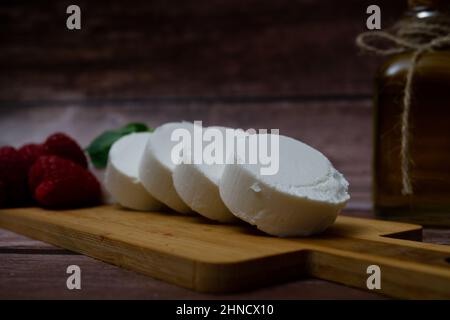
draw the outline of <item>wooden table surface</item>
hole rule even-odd
[[[82,31],[74,32],[65,29],[65,1],[38,1],[28,4],[24,1],[4,1],[0,6],[0,17],[7,22],[2,35],[0,57],[0,145],[9,144],[17,146],[30,141],[39,142],[54,131],[64,131],[73,136],[84,146],[103,130],[120,126],[130,121],[140,121],[156,126],[168,121],[201,120],[207,125],[220,125],[244,128],[278,128],[282,134],[295,137],[322,151],[349,180],[352,198],[344,214],[372,218],[371,205],[372,107],[371,96],[373,75],[380,60],[360,55],[354,45],[354,36],[364,30],[365,10],[372,1],[350,0],[345,3],[330,0],[270,1],[248,1],[205,0],[172,5],[168,2],[140,0],[125,4],[119,1],[78,1],[83,13]],[[328,298],[383,299],[380,295],[316,279],[304,279],[252,291],[226,295],[200,294],[165,283],[71,252],[0,229],[0,299],[33,298],[215,299],[252,298],[301,299]],[[73,264],[82,268],[82,290],[66,290],[66,267]],[[400,15],[405,6],[385,0],[379,1],[383,11],[383,24]],[[424,241],[450,244],[450,230],[425,229]]]

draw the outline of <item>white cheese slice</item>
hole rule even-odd
[[[319,233],[323,231],[333,224],[339,212],[350,198],[347,192],[348,184],[342,174],[335,170],[330,162],[322,153],[303,143],[294,139],[279,135],[279,171],[273,175],[261,175],[261,164],[229,164],[225,167],[219,186],[221,197],[225,204],[235,216],[253,225],[262,231],[272,235],[281,236],[307,236]]]
[[[189,160],[188,164],[184,162],[175,167],[173,174],[173,178],[174,186],[179,195],[183,200],[191,209],[205,217],[214,220],[225,223],[235,222],[237,219],[224,204],[219,193],[219,182],[225,167],[225,163],[226,157],[225,150],[222,150],[223,158],[220,163],[207,164],[203,161],[197,164],[194,161],[192,150],[187,150],[184,156],[185,160]],[[214,130],[225,138],[225,132],[227,128],[223,127],[209,127],[203,129],[203,135],[205,135]],[[214,142],[203,142],[203,148],[199,151],[203,152],[206,146]],[[225,141],[223,141],[222,146],[225,147]]]
[[[172,157],[172,149],[180,142],[172,141],[171,136],[175,129],[187,129],[193,137],[194,124],[187,122],[174,122],[172,123],[167,123],[157,128],[151,135],[146,145],[139,169],[139,177],[143,185],[148,192],[157,199],[175,211],[182,213],[190,213],[192,209],[180,198],[173,185],[172,174],[177,164]],[[192,185],[196,181],[190,181]]]
[[[163,204],[150,195],[144,188],[138,177],[138,171],[139,165],[144,149],[151,134],[146,133],[135,133],[124,136],[115,142],[110,149],[107,167],[105,172],[104,185],[115,201],[124,207],[132,209],[145,211],[156,210],[160,210],[163,206]]]

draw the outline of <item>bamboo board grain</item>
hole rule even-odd
[[[308,238],[278,238],[267,236],[247,225],[223,225],[212,223],[200,217],[154,212],[132,212],[112,205],[77,210],[55,211],[33,208],[0,210],[0,227],[4,228],[129,269],[188,288],[205,292],[222,292],[237,291],[301,277],[307,275],[366,289],[367,266],[375,264],[381,267],[381,293],[400,298],[450,298],[450,247],[413,241],[421,238],[421,227],[416,225],[355,218],[341,216],[330,230],[319,236]]]

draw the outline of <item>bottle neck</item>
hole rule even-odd
[[[450,11],[450,1],[448,0],[408,0],[409,9],[410,8],[419,8],[430,9],[446,11]]]
[[[399,29],[411,27],[411,30],[415,30],[411,33],[405,33],[403,37],[407,37],[411,41],[424,44],[430,43],[435,39],[448,36],[450,33],[450,10],[437,9],[436,7],[428,6],[418,5],[409,9],[402,20],[400,20],[400,25]],[[446,44],[441,46],[436,50],[450,52],[450,46]]]
[[[450,28],[450,8],[446,7],[450,5],[448,0],[447,1],[446,6],[439,7],[431,5],[427,6],[423,4],[427,0],[414,0],[415,2],[419,2],[421,3],[409,8],[407,13],[407,17],[420,21],[449,26]]]

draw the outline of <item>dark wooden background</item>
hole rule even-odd
[[[143,121],[155,126],[170,120],[203,120],[205,125],[222,125],[245,128],[279,128],[282,134],[293,136],[323,151],[350,182],[352,198],[344,214],[371,217],[371,111],[372,79],[381,59],[362,55],[354,44],[355,35],[365,30],[366,9],[369,4],[378,4],[382,10],[382,24],[385,28],[406,9],[406,1],[326,0],[275,0],[114,1],[41,1],[3,0],[0,5],[0,144],[20,145],[30,141],[41,141],[53,131],[65,131],[85,145],[104,129],[119,126],[129,121]],[[380,298],[376,295],[323,281],[307,279],[235,295],[218,296],[198,294],[111,266],[86,257],[0,230],[0,298],[356,298]],[[82,291],[68,291],[65,287],[65,268],[70,264],[78,264],[82,268],[83,286]],[[75,3],[82,9],[82,31],[70,31],[65,28],[66,6]],[[425,234],[426,241],[449,243],[448,233],[428,229]]]
[[[359,54],[354,45],[354,38],[360,31],[365,31],[366,9],[369,4],[378,4],[382,9],[382,24],[387,27],[404,10],[406,1],[328,0],[212,0],[178,1],[149,0],[47,1],[2,0],[0,8],[1,31],[2,35],[0,55],[0,100],[5,101],[34,101],[38,100],[67,101],[90,99],[119,99],[178,98],[232,98],[246,99],[277,98],[368,97],[371,93],[371,80],[377,62]],[[66,6],[77,3],[82,9],[82,31],[70,31],[66,29]]]

